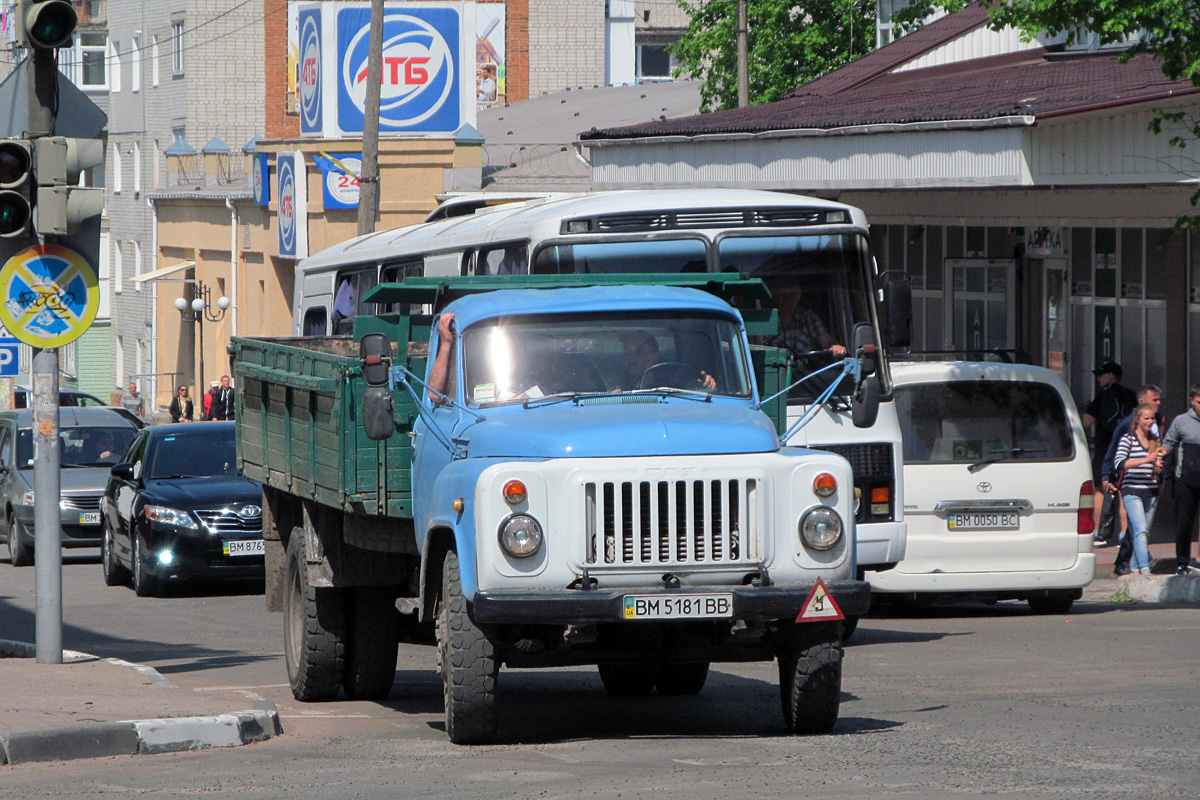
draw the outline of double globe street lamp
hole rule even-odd
[[[214,323],[221,321],[231,304],[230,299],[222,295],[217,298],[214,308],[211,298],[211,288],[198,279],[190,283],[190,297],[175,298],[174,305],[181,313],[185,321],[193,321],[198,325],[199,369],[196,375],[196,397],[200,397],[204,382],[203,378],[204,368],[203,322],[207,320]]]

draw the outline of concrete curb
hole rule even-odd
[[[258,708],[205,717],[186,717],[79,724],[0,733],[0,764],[66,760],[123,755],[149,754],[239,746],[267,740],[284,732],[274,703],[264,702]],[[64,651],[64,660],[95,659],[135,670],[160,688],[181,690],[152,668],[117,659],[104,659],[72,651]],[[0,655],[19,658],[34,657],[37,647],[28,643],[0,640]]]
[[[1200,604],[1200,578],[1188,575],[1131,575],[1120,576],[1117,580],[1117,586],[1125,588],[1131,599],[1138,602],[1159,603]]]

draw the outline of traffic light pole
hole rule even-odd
[[[34,553],[36,618],[35,633],[36,662],[58,664],[63,663],[63,643],[61,521],[59,507],[61,492],[61,457],[59,431],[59,360],[57,348],[38,350],[33,359],[31,374],[35,454],[34,477],[35,512],[34,519]],[[52,135],[56,117],[57,69],[54,49],[30,48],[31,64],[28,109],[30,138]]]

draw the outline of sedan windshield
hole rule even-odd
[[[177,477],[202,477],[237,474],[235,440],[232,426],[218,429],[206,428],[195,430],[187,430],[188,426],[172,426],[183,429],[161,437],[154,444],[149,458],[145,476],[149,479],[161,479]]]
[[[740,397],[750,395],[750,382],[740,327],[727,317],[694,314],[563,315],[500,319],[475,325],[466,331],[463,344],[466,401],[474,406],[526,400],[566,393],[607,393],[657,389],[674,389]]]
[[[60,429],[60,458],[62,467],[106,466],[117,463],[137,431],[132,426],[113,426],[109,427],[70,427]],[[21,469],[33,468],[35,457],[32,430],[26,428],[18,430],[17,445],[17,466]]]

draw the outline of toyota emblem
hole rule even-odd
[[[245,518],[249,518],[261,516],[262,512],[261,506],[253,505],[245,505],[238,513],[239,516]]]
[[[986,493],[990,492],[993,488],[991,483],[985,481],[981,482],[977,485],[977,489],[982,493]]]

